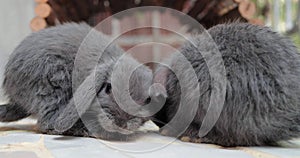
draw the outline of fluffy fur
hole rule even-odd
[[[208,41],[207,36],[199,35],[192,39],[196,47],[187,42],[180,51],[192,65],[198,78],[200,94],[199,106],[195,117],[193,121],[183,133],[180,137],[186,140],[197,142],[199,139],[205,143],[212,143],[227,146],[275,145],[277,141],[288,140],[300,136],[300,58],[297,49],[290,40],[274,32],[270,29],[266,27],[256,26],[250,24],[235,23],[219,25],[207,30],[217,45],[223,59],[226,73],[227,80],[225,102],[220,117],[209,133],[201,138],[198,137],[199,130],[208,107],[212,90],[212,82],[207,65],[203,57],[197,50],[208,50],[211,45]],[[165,73],[166,77],[166,88],[168,96],[166,103],[160,112],[155,116],[154,120],[161,127],[172,119],[178,109],[181,95],[184,97],[193,98],[190,94],[181,94],[178,80],[175,74],[170,71],[165,72],[164,68],[160,68],[157,72],[155,76]],[[171,59],[171,68],[183,73],[184,79],[188,82],[190,79],[185,67],[180,66],[176,55]],[[163,134],[173,136],[171,131],[162,131]]]
[[[106,139],[112,139],[125,140],[141,125],[145,122],[146,118],[140,118],[128,115],[118,107],[111,92],[110,76],[113,68],[116,62],[124,52],[116,45],[109,45],[106,49],[105,46],[110,42],[109,38],[85,24],[68,23],[63,25],[49,28],[32,34],[22,41],[12,54],[6,66],[5,75],[3,86],[5,92],[9,99],[9,103],[0,107],[0,121],[15,121],[26,117],[30,115],[37,115],[38,123],[38,128],[41,132],[51,134],[60,134],[86,136],[91,136]],[[152,72],[145,66],[140,66],[132,75],[132,83],[130,87],[133,98],[138,98],[144,102],[148,97],[147,91],[152,81]],[[139,63],[132,58],[127,57],[133,65]],[[124,75],[129,75],[124,71],[118,71],[120,78]],[[99,55],[103,52],[101,59]],[[84,116],[84,120],[79,118]]]

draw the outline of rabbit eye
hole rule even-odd
[[[107,94],[111,94],[111,90],[112,88],[110,83],[108,83],[107,82],[105,91]]]
[[[111,92],[111,84],[106,82],[104,83],[103,84],[99,90],[98,93],[99,95],[100,92],[105,90],[106,95],[107,94],[110,94]]]
[[[151,98],[149,97],[145,100],[145,104],[149,104],[151,102]]]

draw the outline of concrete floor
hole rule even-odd
[[[284,147],[247,147],[223,148],[219,146],[207,144],[200,144],[186,143],[176,140],[173,138],[161,136],[154,132],[145,133],[145,135],[132,142],[112,142],[89,138],[44,135],[36,133],[34,129],[35,120],[31,119],[27,119],[13,123],[0,123],[0,158],[70,158],[68,157],[79,158],[85,157],[90,158],[104,158],[135,157],[148,158],[146,157],[165,158],[198,157],[207,157],[230,158],[234,157],[245,158],[274,158],[278,157],[293,158],[300,157],[300,140],[294,140],[291,144],[285,143]],[[153,124],[150,123],[145,126],[145,129],[154,129]]]

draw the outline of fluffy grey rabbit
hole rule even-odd
[[[223,60],[227,80],[226,85],[224,106],[221,110],[220,116],[212,128],[206,135],[199,137],[199,131],[204,119],[205,115],[209,114],[211,118],[217,115],[218,105],[212,105],[211,109],[216,109],[215,113],[209,113],[208,108],[210,101],[218,98],[210,98],[213,90],[212,84],[216,81],[211,78],[207,62],[218,63],[210,59],[206,59],[200,54],[203,49],[210,54],[216,53],[211,48],[208,37],[202,34],[198,35],[180,49],[180,53],[182,53],[191,64],[198,79],[199,94],[198,108],[192,121],[184,131],[178,137],[185,141],[211,143],[218,144],[224,146],[248,146],[277,145],[278,141],[291,140],[289,139],[300,137],[300,57],[297,49],[290,40],[272,31],[270,28],[243,23],[233,23],[218,25],[208,30],[208,32],[216,44]],[[167,123],[170,122],[179,110],[179,104],[181,97],[191,99],[196,97],[192,93],[182,94],[180,89],[188,87],[181,87],[178,78],[173,71],[181,72],[183,77],[182,80],[190,84],[190,89],[196,89],[195,83],[191,83],[191,76],[186,67],[181,66],[180,60],[177,56],[173,56],[170,66],[173,72],[166,68],[161,66],[156,72],[155,77],[156,82],[162,83],[166,86],[167,96],[165,106],[154,116],[154,120],[161,128],[162,135],[175,136],[175,129],[162,127]],[[181,120],[187,119],[193,111],[181,115]],[[181,110],[186,108],[188,104],[183,104]]]
[[[48,28],[30,35],[22,41],[12,54],[6,66],[3,87],[5,92],[9,99],[9,103],[5,105],[0,106],[0,121],[5,122],[15,121],[32,115],[36,115],[38,120],[37,125],[40,132],[51,134],[59,134],[85,136],[95,137],[112,140],[126,140],[132,136],[137,128],[143,124],[147,119],[143,117],[137,117],[129,115],[118,106],[111,91],[111,76],[114,66],[123,53],[123,50],[114,45],[109,45],[109,38],[84,23],[79,24],[73,23],[68,23],[60,26]],[[152,82],[152,72],[148,67],[141,65],[132,74],[130,81],[130,92],[133,99],[142,105],[149,101],[148,89]],[[115,72],[120,78],[127,75],[126,66]],[[129,56],[123,58],[127,63],[138,65],[139,63]]]

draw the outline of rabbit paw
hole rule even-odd
[[[197,137],[192,137],[194,136],[190,137],[192,136],[181,136],[180,139],[181,141],[186,142],[199,143],[203,142],[201,140],[201,138]]]

